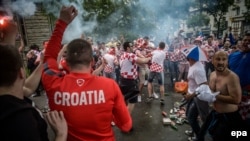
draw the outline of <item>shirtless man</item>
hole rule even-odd
[[[216,100],[213,104],[213,109],[219,113],[225,113],[234,112],[238,110],[238,105],[241,99],[241,90],[238,76],[227,68],[228,63],[228,57],[227,53],[223,51],[220,51],[215,54],[213,61],[213,64],[216,70],[216,71],[211,73],[209,85],[210,89],[215,92],[219,91],[221,93],[220,94],[216,96]]]
[[[235,73],[228,69],[228,54],[223,51],[217,51],[214,56],[212,62],[215,68],[215,71],[211,73],[210,78],[209,86],[211,90],[203,91],[200,89],[196,89],[200,93],[197,97],[202,100],[212,103],[213,110],[210,113],[202,127],[202,128],[198,137],[199,140],[203,140],[203,137],[207,129],[214,141],[220,141],[226,139],[232,139],[231,134],[232,131],[243,131],[243,122],[241,117],[238,111],[238,105],[241,100],[241,89],[238,76]],[[216,94],[211,92],[217,92]],[[244,137],[241,138],[244,139]]]

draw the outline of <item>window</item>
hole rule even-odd
[[[235,16],[239,16],[240,14],[240,7],[236,7],[238,8],[235,8]]]

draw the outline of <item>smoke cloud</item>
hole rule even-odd
[[[83,20],[83,15],[89,14],[82,8],[83,0],[76,0],[74,3],[69,0],[12,0],[12,2],[9,0],[2,0],[2,7],[6,7],[10,9],[14,12],[19,14],[24,17],[28,17],[34,15],[36,8],[36,3],[42,3],[46,11],[47,12],[52,14],[56,17],[58,17],[60,11],[61,5],[74,5],[78,10],[78,16],[74,20],[67,28],[64,34],[63,43],[67,43],[73,39],[78,38],[84,33],[90,34],[90,36],[95,36],[94,40],[99,41],[104,41],[109,38],[109,39],[117,37],[121,34],[127,33],[125,32],[130,32],[138,37],[148,36],[157,43],[161,41],[166,41],[167,36],[174,37],[178,31],[178,30],[182,29],[181,24],[180,17],[184,19],[187,12],[187,8],[192,0],[159,0],[155,1],[149,0],[140,0],[136,1],[128,0],[122,0],[127,6],[129,10],[133,13],[130,18],[132,22],[129,27],[125,27],[125,30],[120,28],[116,25],[124,25],[127,23],[124,19],[123,11],[119,10],[115,13],[111,15],[107,18],[105,22],[97,24],[95,15],[89,23]],[[106,32],[101,31],[93,32],[95,27],[102,28],[106,28]],[[147,25],[151,25],[150,27],[154,26],[154,28],[147,28]],[[118,2],[123,2],[120,0],[118,0]],[[138,22],[140,19],[141,23]],[[143,24],[144,26],[140,25]]]
[[[85,11],[82,6],[82,0],[78,0],[75,2],[71,2],[68,0],[17,0],[12,2],[8,0],[3,0],[3,1],[0,6],[1,7],[3,7],[6,11],[6,9],[10,10],[14,13],[16,13],[23,17],[29,17],[35,14],[36,10],[36,3],[41,3],[44,7],[46,12],[52,14],[56,17],[60,16],[59,15],[60,9],[63,5],[69,6],[67,5],[72,5],[76,7],[78,10],[78,15],[73,21],[67,28],[64,34],[63,39],[63,43],[67,43],[76,38],[80,38],[82,33],[87,32],[91,32],[96,25],[96,24],[95,20],[94,20],[90,22],[84,22],[83,15]],[[13,13],[9,13],[10,16]]]
[[[24,17],[26,16],[30,16],[34,15],[34,14],[36,10],[36,6],[33,2],[26,0],[18,0],[20,1],[16,1],[12,3],[11,4],[10,6],[12,10],[13,11]]]

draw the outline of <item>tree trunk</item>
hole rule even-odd
[[[221,19],[220,17],[217,21],[217,38],[218,40],[220,33],[220,29]]]

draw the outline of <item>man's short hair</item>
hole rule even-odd
[[[15,47],[11,45],[0,45],[0,86],[7,87],[13,85],[17,78],[21,68],[23,67],[23,62],[19,53],[18,49]]]
[[[79,65],[83,65],[88,66],[91,62],[93,59],[93,52],[91,44],[87,41],[82,39],[75,39],[69,43],[67,47],[67,51],[66,60],[68,65],[72,68],[73,68]]]
[[[159,44],[159,48],[162,49],[166,48],[165,47],[165,43],[164,42],[160,42]]]
[[[142,39],[149,40],[149,38],[150,37],[146,36]]]
[[[39,46],[36,44],[32,44],[30,47],[30,49],[35,50],[39,50]]]
[[[124,42],[123,47],[124,51],[128,51],[127,50],[128,47],[132,47],[132,43],[128,41],[126,42]]]

